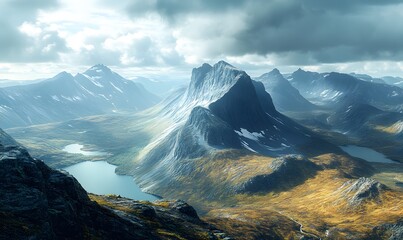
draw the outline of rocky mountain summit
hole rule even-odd
[[[115,239],[117,235],[121,239],[216,239],[223,236],[230,240],[225,234],[200,220],[195,210],[183,201],[176,201],[140,202],[116,196],[108,196],[88,195],[75,178],[67,173],[50,168],[40,160],[32,158],[25,148],[15,144],[10,137],[1,131],[0,154],[0,239]]]
[[[341,188],[344,196],[348,199],[348,203],[352,206],[359,206],[364,202],[370,200],[380,201],[380,197],[382,190],[388,189],[386,186],[371,178],[361,177],[360,179],[347,181]]]

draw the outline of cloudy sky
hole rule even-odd
[[[76,73],[98,63],[102,63],[109,66],[126,77],[141,76],[160,78],[188,78],[192,68],[207,62],[212,63],[223,59],[255,76],[277,67],[283,72],[291,72],[300,67],[308,70],[323,71],[359,72],[379,76],[388,75],[403,76],[403,0],[231,0],[46,0],[0,0],[0,79],[29,79],[50,77],[61,71]]]

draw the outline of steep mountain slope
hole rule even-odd
[[[0,142],[3,146],[12,145],[18,146],[19,144],[12,138],[6,133],[1,129],[0,130]]]
[[[371,119],[384,113],[383,111],[372,106],[367,104],[356,103],[352,103],[351,105],[339,108],[332,114],[327,118],[327,123],[331,125],[335,129],[346,131],[357,131],[361,128]]]
[[[39,160],[32,158],[24,148],[20,146],[13,145],[14,141],[0,130],[1,135],[0,144],[0,218],[0,239],[115,239],[118,235],[118,239],[217,239],[218,236],[227,237],[225,233],[216,229],[199,219],[195,210],[190,206],[182,201],[163,201],[152,203],[140,202],[115,196],[106,196],[88,195],[75,178],[66,173],[52,169]]]
[[[274,104],[279,111],[306,111],[315,109],[316,106],[304,98],[283,76],[278,69],[273,69],[272,71],[264,74],[254,79],[263,83],[266,91],[270,94],[273,100]]]
[[[403,117],[402,113],[395,112],[391,112],[383,111],[368,104],[352,103],[352,104],[338,109],[332,114],[331,114],[327,120],[330,125],[335,128],[340,130],[357,132],[364,128],[368,128],[376,126],[389,126],[399,122]],[[398,129],[396,129],[396,134],[400,133]]]
[[[78,74],[73,77],[70,73],[63,72],[50,79],[34,84],[4,88],[0,89],[0,125],[4,128],[67,120],[79,117],[98,114],[111,113],[117,111],[136,111],[144,109],[153,105],[158,102],[158,98],[147,91],[141,86],[128,80],[113,72],[108,68],[102,65],[96,65],[82,74]]]
[[[185,93],[180,97],[172,97],[162,109],[157,117],[162,122],[171,122],[170,126],[164,130],[162,134],[158,136],[137,156],[134,173],[144,187],[156,188],[174,182],[181,176],[191,173],[194,168],[194,162],[189,160],[207,157],[222,151],[238,151],[242,154],[261,154],[269,156],[277,156],[290,153],[303,153],[309,155],[320,153],[332,149],[332,151],[339,152],[337,148],[318,138],[310,132],[283,115],[276,111],[270,96],[264,89],[263,84],[252,81],[248,74],[222,61],[212,66],[205,64],[193,70],[190,84]]]
[[[314,103],[335,107],[348,104],[352,102],[369,104],[381,109],[399,111],[403,106],[403,89],[398,87],[385,84],[373,83],[360,80],[350,75],[332,72],[333,73],[323,73],[307,72],[299,69],[288,78],[291,84],[300,91],[303,96]]]

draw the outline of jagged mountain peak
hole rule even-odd
[[[309,73],[309,72],[304,70],[300,68],[297,69],[297,70],[292,73],[292,75],[300,75]]]
[[[73,75],[65,71],[59,73],[58,74],[51,78],[43,81],[42,83],[50,81],[59,81],[68,80],[68,81],[73,79],[74,78]],[[38,83],[41,84],[41,83],[42,82]]]
[[[130,80],[127,80],[123,77],[106,66],[102,64],[97,64],[82,73],[78,73],[77,76],[82,77],[80,78],[84,77],[94,82],[99,82],[99,83],[108,85],[111,82],[115,84],[124,82],[126,83]]]
[[[226,72],[231,72],[233,71],[237,73],[240,72],[244,72],[240,70],[228,63],[222,60],[211,66],[210,64],[206,63],[202,64],[202,66],[193,69],[192,74],[192,82],[194,82],[198,83],[205,78],[208,73],[213,74],[219,77]],[[215,79],[218,80],[220,79]]]
[[[244,78],[250,78],[245,72],[240,70],[229,64],[224,61],[220,61],[212,66],[208,64],[204,64],[197,68],[193,69],[192,74],[191,81],[189,86],[187,90],[186,98],[186,102],[189,103],[197,101],[197,102],[206,107],[210,103],[215,101],[223,96],[239,79]]]
[[[286,80],[279,70],[276,68],[275,68],[271,71],[263,74],[259,77],[256,78],[259,79],[264,79],[271,78],[273,81],[273,78],[278,79],[284,79],[286,82]]]
[[[275,75],[279,75],[282,73],[276,68],[273,69],[273,70],[268,73],[270,74]]]
[[[90,68],[83,73],[84,75],[93,76],[101,76],[110,75],[114,73],[111,69],[106,66],[102,64],[99,64],[95,65]]]
[[[107,71],[105,72],[111,71],[111,69],[105,65],[103,64],[97,64],[88,69],[89,70],[96,70],[94,71],[98,70],[103,71]]]
[[[307,71],[300,68],[299,68],[291,74],[291,77],[304,77],[317,76],[321,74],[317,72]]]
[[[53,78],[57,78],[68,77],[70,78],[74,76],[73,75],[65,71],[63,71],[59,73]]]
[[[215,64],[214,65],[213,67],[216,68],[221,68],[226,67],[234,69],[238,69],[232,65],[228,63],[223,60],[221,60]]]
[[[300,68],[299,68],[291,74],[290,78],[289,78],[291,82],[296,81],[294,80],[298,79],[301,81],[301,79],[303,79],[308,78],[309,74],[308,72],[303,70]]]
[[[195,85],[193,86],[198,86],[202,81],[205,77],[208,72],[212,69],[212,66],[210,64],[206,63],[203,64],[203,65],[197,68],[194,68],[192,71],[191,82]]]

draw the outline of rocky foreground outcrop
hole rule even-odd
[[[217,239],[225,234],[207,224],[199,219],[195,210],[187,204],[181,201],[165,201],[153,203],[140,202],[115,196],[101,196],[93,195],[89,197],[87,193],[73,176],[50,168],[41,161],[31,157],[23,147],[16,145],[7,145],[13,141],[1,141],[0,147],[0,239],[152,239]]]

